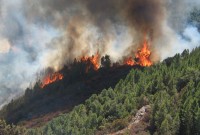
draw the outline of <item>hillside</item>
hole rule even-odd
[[[105,134],[114,133],[127,127],[131,121],[132,117],[136,115],[138,109],[139,109],[148,104],[152,109],[147,113],[150,115],[150,119],[146,121],[147,127],[143,127],[142,134],[182,134],[180,135],[189,134],[200,134],[200,91],[200,64],[199,66],[200,58],[200,48],[197,48],[190,53],[186,49],[182,54],[178,54],[171,58],[166,59],[162,62],[150,67],[142,69],[132,69],[125,79],[119,81],[119,83],[113,88],[104,89],[100,94],[94,94],[82,104],[76,106],[73,110],[68,113],[63,114],[56,118],[55,118],[40,128],[30,129],[26,133],[33,135],[47,134],[49,135],[54,134],[58,135],[67,134],[87,134],[85,135],[94,134]],[[132,129],[126,132],[127,134],[137,129]]]
[[[63,0],[59,1],[51,0],[32,1],[28,0],[0,0],[0,119],[0,135],[200,135],[200,0],[85,0]]]
[[[126,66],[118,66],[107,68],[102,68],[97,71],[92,70],[86,74],[84,68],[83,63],[77,63],[70,66],[63,68],[60,72],[65,76],[63,80],[57,81],[42,88],[41,88],[39,80],[33,88],[28,88],[25,93],[25,95],[16,100],[14,100],[6,106],[0,111],[0,118],[5,119],[9,123],[19,124],[30,128],[31,127],[40,126],[54,117],[59,115],[59,114],[68,112],[72,110],[74,106],[78,105],[82,103],[93,94],[97,94],[101,92],[101,90],[105,88],[114,87],[120,79],[124,78],[128,73],[132,67]]]

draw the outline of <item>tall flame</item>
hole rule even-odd
[[[145,38],[143,43],[143,47],[140,49],[138,49],[138,51],[135,56],[136,56],[136,59],[138,59],[138,64],[141,66],[151,66],[153,64],[150,59],[151,51],[149,49],[149,45],[147,39]]]
[[[56,72],[57,73],[49,74],[47,76],[46,75],[42,81],[41,88],[44,88],[45,86],[50,84],[56,81],[61,80],[64,78],[63,74]]]
[[[89,61],[92,65],[92,67],[94,70],[98,70],[100,66],[99,63],[100,57],[98,51],[96,54],[91,56],[92,57],[87,56],[83,56],[81,59],[81,61],[85,62]],[[87,68],[89,68],[88,66]],[[87,72],[87,71],[86,70],[86,72]]]
[[[146,67],[147,66],[151,66],[153,64],[150,59],[151,52],[149,48],[149,43],[145,36],[144,37],[143,45],[141,49],[138,49],[137,53],[135,55],[136,62],[132,57],[130,57],[124,60],[124,64],[127,65],[131,66],[138,65]]]

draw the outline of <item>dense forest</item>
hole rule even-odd
[[[149,130],[147,130],[147,134],[151,133],[152,134],[199,134],[200,132],[200,90],[200,67],[199,63],[200,59],[200,48],[196,48],[190,55],[188,50],[185,50],[182,54],[178,54],[171,58],[166,59],[165,61],[149,68],[145,68],[144,70],[134,69],[130,72],[126,78],[118,83],[114,89],[110,88],[102,91],[99,95],[94,95],[88,99],[85,103],[76,107],[68,114],[64,114],[53,120],[46,125],[44,127],[29,131],[30,134],[49,134],[47,135],[56,134],[93,134],[99,130],[104,130],[108,128],[114,130],[118,130],[124,126],[130,115],[134,115],[138,109],[147,104],[151,105],[152,111]]]
[[[190,54],[188,50],[186,50],[181,54],[177,54],[173,57],[167,59],[162,62],[150,67],[142,69],[132,69],[125,79],[119,81],[119,83],[113,88],[104,89],[100,94],[94,94],[82,104],[77,106],[69,113],[63,114],[47,123],[47,124],[39,128],[24,130],[20,129],[20,127],[10,126],[11,125],[5,126],[5,122],[1,122],[1,132],[7,131],[5,128],[20,130],[14,132],[24,132],[24,134],[37,135],[46,134],[50,135],[81,134],[94,134],[100,132],[104,134],[116,131],[122,129],[128,125],[131,116],[134,116],[138,109],[146,105],[151,105],[151,116],[149,121],[150,125],[145,131],[146,134],[158,134],[162,135],[175,134],[187,135],[192,134],[200,134],[200,81],[200,67],[199,63],[200,59],[200,48],[196,48]]]

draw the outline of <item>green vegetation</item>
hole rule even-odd
[[[144,131],[143,134],[166,135],[200,135],[200,47],[195,49],[190,53],[186,49],[182,54],[178,54],[173,57],[168,58],[161,63],[158,63],[151,67],[144,68],[140,67],[135,68],[130,71],[130,67],[120,67],[115,63],[116,68],[111,67],[111,62],[109,56],[102,57],[101,62],[102,68],[97,72],[92,69],[91,63],[83,63],[75,60],[73,64],[68,67],[64,67],[60,72],[64,74],[64,79],[48,86],[42,89],[39,81],[32,89],[27,89],[24,96],[11,102],[0,111],[0,119],[5,119],[8,123],[17,123],[26,120],[31,120],[32,118],[56,111],[63,107],[67,108],[66,113],[55,118],[41,127],[26,129],[22,127],[9,124],[2,120],[0,120],[0,135],[91,135],[99,133],[108,133],[120,130],[127,126],[132,116],[136,114],[137,110],[146,105],[150,105],[151,107],[148,131]],[[197,26],[200,31],[200,9],[195,9],[188,20],[190,24]],[[85,71],[89,64],[90,69],[86,75]],[[126,134],[131,134],[128,130]]]
[[[200,67],[200,48],[197,48],[190,53],[186,49],[182,54],[178,54],[165,60],[161,63],[155,64],[154,66],[146,68],[132,69],[125,79],[120,81],[114,88],[105,89],[99,94],[94,94],[83,104],[77,106],[69,113],[63,114],[47,123],[46,125],[39,128],[25,130],[25,129],[11,125],[6,125],[4,121],[0,121],[0,133],[13,135],[11,134],[48,135],[64,135],[68,134],[79,135],[88,135],[97,133],[98,131],[113,132],[122,129],[127,126],[131,116],[134,116],[138,109],[145,105],[151,105],[152,110],[151,115],[149,131],[145,134],[157,134],[161,135],[178,134],[183,135],[200,134]]]
[[[64,135],[68,134],[79,135],[88,135],[97,133],[98,131],[113,132],[122,129],[127,126],[131,116],[134,116],[138,109],[145,105],[151,105],[152,110],[151,113],[150,126],[147,133],[163,135],[176,134],[186,135],[195,134],[200,134],[200,67],[200,47],[194,50],[190,53],[186,49],[182,54],[178,54],[173,57],[166,59],[162,63],[158,63],[151,67],[145,68],[132,69],[125,79],[119,81],[115,88],[104,89],[100,94],[94,94],[83,104],[78,105],[70,113],[63,114],[47,123],[47,124],[39,128],[25,130],[25,129],[11,125],[6,125],[4,121],[0,121],[0,134],[11,134],[48,135]]]
[[[27,135],[27,133],[26,129],[18,126],[11,125],[7,125],[5,121],[0,120],[0,135]]]
[[[118,83],[114,89],[111,88],[104,90],[98,95],[94,94],[83,104],[76,107],[70,113],[62,115],[54,119],[44,126],[40,128],[29,130],[29,134],[33,135],[38,134],[58,135],[73,134],[79,135],[87,134],[85,135],[93,134],[100,130],[115,128],[118,130],[126,126],[127,121],[130,116],[135,114],[138,109],[147,104],[152,105],[152,111],[149,130],[150,134],[158,134],[162,135],[177,134],[185,135],[194,134],[200,134],[200,69],[200,48],[197,48],[190,53],[186,49],[182,54],[178,54],[171,58],[166,59],[165,61],[148,68],[142,69],[132,69],[126,78]]]
[[[138,109],[145,105],[150,105],[152,109],[151,112],[150,126],[147,133],[163,135],[175,134],[186,135],[196,135],[200,134],[200,60],[200,47],[195,49],[190,53],[186,49],[182,54],[178,54],[173,57],[168,58],[161,63],[158,63],[151,67],[145,68],[136,68],[132,69],[125,79],[118,80],[123,77],[129,72],[130,68],[119,67],[114,69],[111,68],[111,62],[109,56],[102,57],[101,62],[102,68],[97,72],[93,71],[91,63],[82,63],[75,60],[73,64],[61,70],[65,77],[62,81],[57,82],[48,86],[43,89],[40,88],[40,81],[31,89],[27,89],[24,96],[10,103],[0,111],[0,119],[4,119],[10,123],[17,123],[26,120],[31,120],[32,118],[56,111],[63,107],[67,107],[67,112],[52,120],[40,128],[30,129],[27,130],[21,127],[12,125],[7,125],[5,121],[0,120],[0,135],[19,135],[23,134],[38,135],[64,135],[68,134],[77,135],[88,135],[103,131],[108,133],[122,129],[127,126],[131,117],[134,116]],[[200,31],[200,10],[195,8],[188,20],[190,24],[197,26]],[[90,65],[89,73],[85,74],[86,66]],[[101,90],[106,87],[108,89]]]

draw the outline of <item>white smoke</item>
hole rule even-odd
[[[30,83],[35,81],[37,72],[46,67],[44,64],[46,60],[41,57],[46,53],[46,44],[51,41],[51,39],[57,35],[57,31],[48,26],[42,26],[31,23],[25,20],[22,11],[23,7],[21,2],[21,0],[10,1],[2,0],[0,4],[0,63],[0,108],[6,103],[12,99],[23,94],[24,90],[30,85]]]
[[[167,1],[168,5],[166,11],[166,18],[163,24],[163,35],[162,35],[157,39],[155,44],[157,44],[156,52],[159,52],[160,59],[163,60],[168,57],[173,57],[176,53],[180,53],[184,51],[183,50],[187,49],[191,50],[199,46],[200,46],[200,34],[198,30],[197,26],[194,25],[189,23],[188,22],[187,20],[193,10],[198,8],[200,5],[200,1],[196,0],[191,1],[189,0],[169,0]]]
[[[8,40],[6,39],[0,39],[0,53],[8,53],[9,51],[11,46]]]

